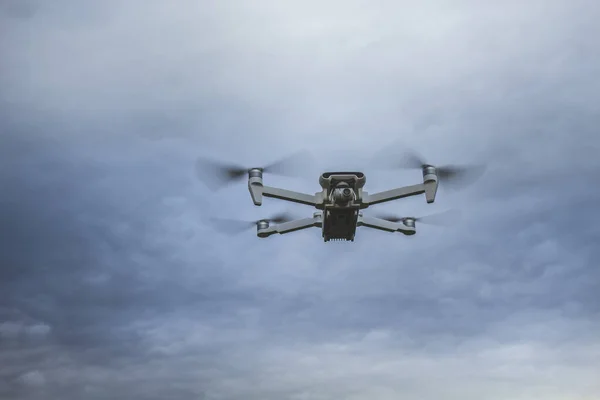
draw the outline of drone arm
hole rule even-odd
[[[363,193],[363,203],[366,207],[377,204],[417,195],[425,194],[427,203],[432,203],[434,202],[438,184],[436,180],[429,180],[420,184],[393,189],[387,191],[371,194]]]
[[[365,217],[360,214],[357,222],[357,226],[363,226],[371,228],[385,231],[390,232],[400,232],[406,235],[412,235],[416,232],[414,227],[408,226],[401,222],[397,223],[378,218],[370,217]]]
[[[319,198],[318,194],[312,195],[268,186],[264,186],[256,179],[252,179],[249,183],[249,190],[252,198],[255,205],[259,206],[262,205],[262,200],[263,196],[297,203],[306,205],[315,206],[319,203]]]
[[[301,204],[315,206],[318,202],[317,196],[283,189],[265,186],[263,188],[263,196],[283,200],[289,201]]]
[[[265,238],[274,234],[284,234],[292,232],[313,227],[321,227],[322,223],[321,214],[317,213],[311,218],[307,218],[295,220],[275,225],[270,226],[267,228],[262,229],[258,229],[257,235],[262,238]]]

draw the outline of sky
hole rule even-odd
[[[470,1],[332,0],[249,1],[67,0],[0,0],[0,398],[10,400],[74,399],[323,400],[336,399],[593,400],[600,394],[600,246],[598,201],[600,100],[599,3],[591,0]],[[301,217],[312,216],[312,208],[266,198],[261,208],[253,206],[244,181],[213,193],[195,177],[196,158],[208,156],[250,167],[263,165],[303,148],[313,154],[297,177],[264,176],[265,184],[310,193],[319,191],[319,172],[343,169],[364,171],[368,193],[421,182],[420,172],[374,168],[381,148],[399,156],[407,147],[421,152],[431,164],[486,163],[486,175],[461,192],[440,186],[435,204],[427,204],[422,196],[378,205],[377,210],[415,217],[452,208],[462,211],[462,219],[447,228],[419,225],[413,237],[359,228],[354,242],[324,242],[317,228],[259,239],[252,229],[235,236],[221,234],[205,221],[212,216],[255,220],[286,209]]]

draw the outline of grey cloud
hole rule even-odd
[[[26,325],[20,322],[7,321],[0,324],[0,335],[4,338],[16,338],[20,336],[37,337],[41,337],[45,336],[49,334],[51,330],[50,326],[43,323],[38,323],[30,325]]]
[[[597,7],[592,1],[513,2],[496,7],[468,1],[428,8],[415,3],[375,2],[365,9],[357,2],[310,2],[262,5],[241,1],[226,9],[215,3],[103,2],[93,6],[65,0],[57,3],[29,2],[35,14],[3,14],[0,126],[0,397],[11,399],[74,398],[104,399],[359,398],[575,398],[599,392],[594,375],[598,343],[597,190],[592,184],[598,174],[596,67]],[[378,171],[368,157],[399,138],[435,163],[487,161],[489,168],[482,181],[459,193],[440,188],[437,204],[429,206],[417,198],[380,207],[395,213],[419,215],[453,206],[464,210],[464,219],[454,228],[421,227],[412,239],[363,229],[353,244],[324,245],[317,229],[260,241],[252,233],[226,238],[203,223],[209,215],[256,218],[288,206],[271,200],[256,210],[243,183],[212,194],[194,176],[194,160],[204,154],[245,163],[266,163],[300,148],[312,148],[319,161],[312,167],[365,169],[370,193],[420,179],[419,172]],[[316,175],[297,179],[268,177],[269,183],[309,192],[317,191]],[[305,206],[291,206],[292,211],[311,213]]]
[[[4,0],[0,5],[0,10],[4,15],[8,17],[19,18],[32,18],[35,14],[35,7],[31,2],[19,0]]]
[[[45,384],[45,379],[43,375],[38,371],[30,371],[20,376],[19,379],[22,384],[29,386],[41,386]]]
[[[10,322],[12,321],[5,321],[7,322],[3,322],[0,326],[0,334],[4,337],[16,337],[21,333],[22,329],[22,327],[20,323]]]

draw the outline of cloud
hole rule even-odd
[[[52,3],[28,1],[19,13],[8,3],[2,8],[0,126],[0,397],[9,399],[82,398],[181,399],[269,398],[311,399],[350,398],[589,398],[599,391],[594,374],[598,356],[598,220],[595,178],[598,174],[596,52],[598,7],[591,1],[510,2],[497,6],[469,1],[449,3],[311,1],[261,4],[240,0],[226,7],[216,2],[128,2],[113,0],[92,5],[64,0]],[[324,244],[317,228],[259,241],[251,232],[235,237],[221,236],[203,222],[211,215],[255,219],[289,207],[268,198],[260,210],[252,205],[244,183],[212,193],[194,177],[195,157],[207,155],[246,165],[262,165],[301,148],[310,148],[316,158],[313,169],[346,168],[365,170],[369,193],[419,181],[420,171],[377,171],[371,157],[400,139],[436,164],[485,161],[489,167],[481,181],[460,193],[440,188],[436,205],[426,205],[421,197],[383,205],[379,209],[406,215],[422,215],[452,207],[463,209],[463,219],[450,229],[418,225],[418,234],[410,238],[361,228],[354,243]],[[307,173],[298,179],[267,176],[268,184],[313,193],[318,190],[316,176]],[[313,214],[302,205],[289,205],[294,213]]]
[[[43,386],[45,383],[45,379],[43,375],[38,371],[32,371],[21,375],[19,379],[21,383],[27,386],[34,386],[32,387]]]
[[[15,338],[24,335],[31,337],[47,336],[50,333],[51,329],[48,325],[42,323],[38,323],[27,326],[19,322],[6,321],[0,324],[0,336],[7,338]]]
[[[0,334],[4,337],[14,337],[18,336],[21,331],[22,328],[20,324],[13,322],[3,322],[0,326]]]

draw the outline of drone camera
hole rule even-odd
[[[355,198],[354,194],[354,190],[349,187],[347,183],[342,182],[333,190],[332,195],[333,200],[336,204],[343,205],[347,204]]]

